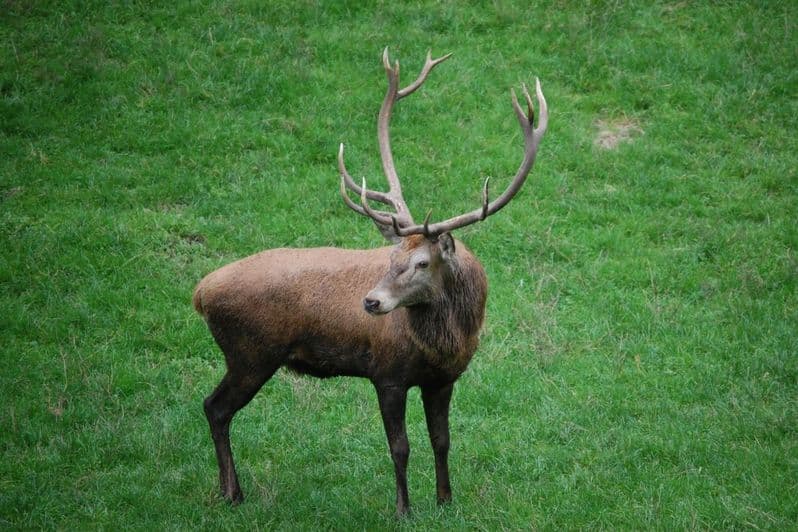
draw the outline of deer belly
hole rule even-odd
[[[284,364],[285,367],[298,373],[311,375],[316,377],[323,378],[338,376],[356,376],[367,377],[371,374],[372,360],[370,353],[349,346],[337,345],[323,338],[312,338],[293,345]]]

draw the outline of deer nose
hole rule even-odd
[[[368,298],[364,298],[364,307],[367,312],[372,313],[378,310],[380,306],[380,300]]]

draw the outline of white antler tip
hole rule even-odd
[[[386,70],[390,70],[391,68],[389,57],[388,47],[386,46],[383,52],[383,63],[384,67]]]
[[[540,110],[540,115],[538,127],[545,131],[548,121],[548,114],[547,103],[545,98],[543,94],[540,82],[538,78],[536,78],[536,94]]]

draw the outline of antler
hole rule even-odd
[[[417,79],[405,88],[399,89],[399,63],[397,60],[391,67],[387,46],[383,54],[383,63],[388,80],[388,88],[379,113],[378,124],[378,139],[383,169],[389,185],[389,191],[385,193],[366,189],[365,178],[362,187],[357,185],[346,169],[343,156],[344,144],[339,145],[338,165],[341,176],[341,193],[347,206],[359,213],[370,217],[379,225],[393,227],[395,234],[398,227],[414,225],[413,219],[403,197],[400,180],[396,171],[391,150],[389,127],[392,110],[395,102],[417,90],[424,82],[433,68],[450,57],[451,53],[433,60],[429,51],[425,63]],[[366,200],[373,200],[390,206],[396,213],[391,213],[371,209]],[[361,206],[354,203],[346,192],[347,188],[361,197]]]
[[[526,113],[520,106],[515,91],[511,91],[512,104],[524,136],[524,156],[518,170],[506,190],[493,201],[489,201],[488,178],[483,185],[481,207],[470,212],[429,225],[429,213],[422,225],[414,223],[402,195],[400,182],[393,163],[388,127],[392,108],[395,101],[414,92],[425,80],[430,71],[438,64],[448,58],[451,54],[432,60],[428,52],[425,64],[417,80],[402,90],[398,90],[399,62],[391,68],[386,48],[383,59],[389,83],[388,91],[381,107],[378,122],[378,139],[384,171],[389,183],[389,193],[367,190],[365,178],[361,187],[357,186],[346,170],[343,160],[343,143],[340,147],[338,161],[342,178],[341,192],[346,204],[358,213],[371,217],[382,228],[390,227],[395,235],[402,237],[414,234],[423,234],[430,238],[483,220],[507,205],[521,188],[533,166],[539,144],[546,131],[548,123],[548,113],[547,104],[538,79],[536,77],[536,96],[540,112],[537,127],[534,127],[534,104],[525,84],[521,85],[527,108]],[[372,209],[367,200],[374,200],[390,206],[395,210],[395,214]],[[346,193],[347,188],[360,195],[361,205],[355,204]]]
[[[482,193],[482,206],[470,212],[437,223],[426,225],[410,225],[400,227],[396,234],[400,236],[407,236],[413,234],[424,234],[431,237],[469,225],[482,220],[495,213],[509,203],[522,186],[533,166],[539,144],[546,131],[548,123],[548,113],[547,104],[538,79],[536,77],[536,95],[540,111],[538,126],[534,128],[534,107],[526,85],[522,85],[522,89],[527,105],[526,114],[518,103],[515,91],[511,91],[512,104],[523,132],[525,145],[524,156],[519,168],[506,190],[497,198],[493,201],[489,202],[488,186],[489,178],[485,180]]]

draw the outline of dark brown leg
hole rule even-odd
[[[409,455],[409,444],[406,432],[405,419],[407,388],[400,386],[383,386],[377,385],[378,400],[392,458],[395,467],[396,487],[396,500],[397,514],[401,516],[407,513],[410,507],[407,486],[407,479],[406,472]]]
[[[219,385],[204,401],[204,408],[209,424],[215,447],[219,469],[220,486],[223,497],[236,504],[243,501],[243,495],[240,488],[235,468],[230,444],[229,433],[230,423],[235,413],[248,403],[262,386],[264,382],[273,375],[274,370],[259,373],[255,375],[240,375],[228,370]]]
[[[450,444],[449,425],[449,406],[453,388],[453,383],[440,388],[422,388],[422,397],[427,425],[435,459],[437,502],[441,504],[451,501],[452,496],[448,468],[448,453]]]

